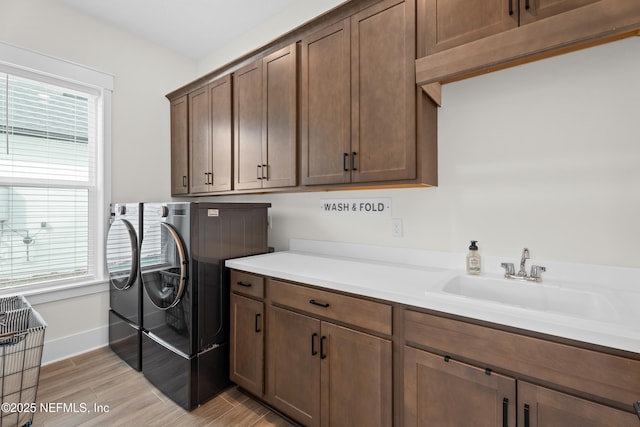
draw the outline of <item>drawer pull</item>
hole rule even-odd
[[[251,287],[252,285],[251,283],[247,283],[240,281],[239,282],[238,280],[237,285],[245,287]]]
[[[318,354],[318,352],[315,348],[315,340],[318,335],[319,334],[314,332],[311,337],[311,355],[314,356]]]
[[[318,306],[325,308],[327,308],[331,305],[328,303],[323,303],[319,302],[314,299],[311,299],[309,302],[310,304]]]

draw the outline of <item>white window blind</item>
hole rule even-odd
[[[97,194],[97,147],[101,96],[99,91],[92,88],[79,88],[75,85],[53,79],[48,76],[41,80],[0,72],[0,288],[21,285],[66,280],[88,280],[97,274],[96,238],[97,228],[96,202]]]

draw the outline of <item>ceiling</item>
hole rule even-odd
[[[198,60],[245,33],[258,24],[280,13],[299,0],[107,0],[55,0],[58,2],[92,16],[106,23],[122,29],[161,46],[174,51],[194,60]]]

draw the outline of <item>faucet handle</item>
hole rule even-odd
[[[530,277],[535,279],[538,281],[542,280],[541,273],[546,271],[546,267],[543,266],[533,265],[532,264],[531,269]]]
[[[501,263],[501,267],[505,269],[505,277],[507,277],[515,274],[515,270],[514,265],[513,263]]]

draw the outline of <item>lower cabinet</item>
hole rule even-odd
[[[269,335],[267,347],[269,358],[266,398],[277,408],[307,426],[392,426],[392,345],[391,341],[278,307],[269,306],[267,310],[269,321]]]
[[[231,311],[231,338],[230,361],[230,379],[258,397],[263,395],[264,381],[264,338],[263,334],[264,314],[264,303],[233,293],[230,297]]]
[[[633,404],[640,396],[640,358],[610,354],[498,329],[486,325],[467,322],[406,309],[404,313],[404,398],[404,424],[408,426],[447,425],[542,427],[638,427],[640,420],[633,412]]]
[[[230,379],[294,420],[308,427],[376,426],[573,427],[639,427],[640,423],[632,405],[640,399],[640,356],[598,351],[493,327],[487,324],[436,315],[382,301],[233,270],[231,274],[231,320]]]
[[[626,427],[636,427],[640,425],[640,421],[636,415],[553,390],[518,380],[518,397],[519,401],[518,416],[518,426],[530,427],[560,426],[565,427],[603,427],[607,426]]]
[[[462,426],[466,425],[478,427],[503,427],[516,425],[516,379],[453,360],[448,356],[443,356],[405,346],[404,377],[404,412],[406,426]]]
[[[438,355],[406,346],[405,350],[404,377],[404,418],[406,426],[472,425],[476,427],[504,427],[511,426],[534,427],[604,427],[608,426],[627,427],[637,427],[639,423],[638,417],[632,414],[557,391],[496,373],[489,370],[453,360],[448,356]]]

